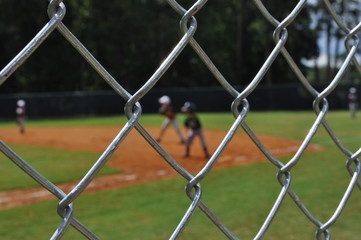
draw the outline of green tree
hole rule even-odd
[[[173,10],[165,0],[122,0],[113,1],[109,4],[102,1],[79,0],[65,2],[67,9],[63,22],[122,86],[129,90],[138,88],[144,84],[158,67],[182,36],[179,27],[180,15]],[[251,81],[275,45],[272,36],[274,28],[261,14],[252,1],[238,0],[225,1],[224,0],[209,1],[196,15],[198,26],[195,38],[232,85],[243,85]],[[55,30],[50,36],[28,60],[0,89],[0,92],[74,91],[110,89],[108,85],[89,65],[65,39]],[[0,8],[3,12],[0,17],[0,48],[3,52],[0,63],[4,67],[48,21],[46,13],[47,1],[30,0],[20,1],[0,0]],[[187,46],[156,86],[160,88],[169,87],[214,86],[219,85],[209,71],[190,46]],[[302,57],[307,59],[317,55],[316,33],[310,30],[310,9],[305,8],[295,22],[288,27],[289,36],[286,46],[297,64],[305,71],[301,62]],[[262,83],[275,84],[295,81],[295,77],[282,57],[278,57]],[[299,1],[272,0],[264,2],[270,11],[278,20],[282,20]],[[179,3],[189,8],[190,1],[183,0]]]
[[[336,23],[330,14],[323,2],[317,1],[310,6],[312,10],[312,15],[315,20],[315,31],[317,31],[323,40],[322,44],[325,46],[327,61],[325,66],[319,66],[315,63],[315,81],[320,84],[325,84],[330,82],[335,75],[339,67],[338,63],[344,59],[346,55],[346,51],[343,44],[345,34]],[[353,29],[361,20],[360,0],[329,0],[332,6],[339,17],[349,29]],[[320,67],[325,68],[320,70]],[[321,71],[324,74],[320,74]],[[353,73],[347,76],[353,75]]]

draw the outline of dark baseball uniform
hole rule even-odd
[[[207,147],[203,131],[200,120],[199,121],[198,117],[195,115],[191,116],[188,116],[185,121],[185,125],[188,129],[187,134],[187,140],[186,145],[189,147],[192,143],[194,139],[195,136],[199,136],[201,141],[202,147],[205,148]]]

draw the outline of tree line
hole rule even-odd
[[[143,85],[154,72],[182,36],[179,27],[180,15],[173,10],[165,0],[120,0],[108,1],[76,0],[78,1],[64,1],[67,11],[63,22],[120,84],[127,89],[136,89]],[[232,85],[243,85],[250,82],[275,46],[272,35],[275,28],[263,17],[251,0],[215,0],[208,2],[196,15],[198,27],[194,37],[226,78]],[[1,93],[60,91],[85,91],[110,89],[107,83],[98,75],[56,29],[36,51],[0,88]],[[46,13],[48,1],[31,0],[23,1],[0,0],[0,8],[3,12],[0,16],[0,65],[1,69],[20,51],[45,24],[49,20]],[[218,86],[219,84],[189,45],[187,47],[157,84],[156,88]],[[288,28],[288,39],[285,46],[303,72],[316,71],[303,65],[302,60],[316,58],[319,54],[317,42],[320,33],[313,28],[311,15],[315,13],[315,7],[306,7]],[[278,57],[267,74],[262,84],[288,83],[297,81],[283,57]],[[275,17],[282,20],[299,1],[272,0],[263,2]],[[185,7],[189,7],[192,1],[181,0],[180,4]]]

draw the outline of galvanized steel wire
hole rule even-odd
[[[197,208],[201,209],[218,228],[230,239],[238,239],[217,217],[212,211],[202,200],[202,192],[201,181],[205,179],[216,163],[220,156],[239,128],[242,128],[268,159],[270,163],[278,168],[277,179],[281,186],[278,196],[254,239],[260,239],[265,236],[287,194],[291,198],[303,213],[317,228],[316,239],[331,239],[330,228],[339,218],[353,190],[361,190],[360,171],[360,164],[361,148],[354,153],[344,145],[325,118],[329,108],[327,98],[339,84],[347,69],[352,66],[361,74],[361,67],[355,55],[359,45],[359,40],[357,34],[361,29],[361,22],[355,26],[351,27],[347,26],[337,14],[328,0],[323,0],[324,5],[328,12],[345,36],[344,42],[347,50],[347,55],[337,73],[326,88],[319,92],[312,86],[290,55],[285,46],[288,35],[287,28],[297,17],[307,5],[307,0],[301,0],[284,19],[277,19],[270,13],[261,0],[252,0],[258,9],[274,28],[273,37],[275,45],[272,51],[248,86],[242,92],[238,92],[226,79],[198,43],[194,37],[197,27],[196,15],[199,10],[206,7],[207,0],[198,0],[187,10],[175,0],[167,0],[168,3],[180,17],[180,30],[182,35],[178,42],[159,67],[140,89],[133,94],[128,93],[97,60],[64,24],[62,20],[66,14],[66,7],[62,0],[51,0],[48,7],[48,14],[50,19],[33,39],[0,71],[0,85],[4,83],[36,50],[56,28],[63,36],[77,51],[121,97],[127,101],[124,111],[128,121],[93,166],[75,187],[67,195],[60,189],[42,175],[15,152],[4,142],[0,140],[0,150],[10,160],[52,194],[60,200],[57,209],[58,214],[62,219],[50,239],[60,239],[70,226],[76,229],[88,239],[99,239],[96,235],[87,227],[74,218],[74,202],[83,192],[107,162],[114,152],[131,131],[135,129],[180,176],[187,180],[186,193],[192,202],[169,239],[177,239],[188,224]],[[231,108],[235,121],[221,143],[201,171],[194,176],[186,170],[158,143],[138,120],[142,114],[141,100],[157,83],[187,45],[190,45],[219,83],[234,99]],[[254,91],[262,80],[276,58],[284,58],[301,84],[314,98],[313,109],[316,115],[316,119],[295,154],[285,165],[271,153],[248,125],[246,117],[250,107],[247,97]],[[343,196],[333,214],[326,222],[321,222],[307,207],[291,187],[292,168],[297,165],[309,144],[322,125],[326,130],[329,136],[344,155],[347,160],[345,170],[349,172],[351,178]]]

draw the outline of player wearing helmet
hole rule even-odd
[[[349,90],[347,97],[349,102],[349,110],[351,114],[351,118],[356,118],[356,113],[358,106],[358,100],[357,89],[355,87],[351,87]]]
[[[208,158],[210,157],[208,150],[204,135],[203,129],[200,121],[196,114],[196,106],[194,103],[190,102],[186,102],[182,108],[181,107],[182,112],[186,113],[187,117],[184,124],[187,129],[188,129],[187,133],[186,150],[184,157],[189,157],[190,155],[190,148],[193,142],[195,136],[199,136],[201,142],[205,157]]]
[[[26,115],[26,108],[25,110],[26,102],[23,100],[21,99],[17,101],[16,113],[17,117],[16,116],[16,121],[19,126],[20,130],[20,133],[23,134],[25,133],[25,129]]]
[[[165,116],[166,118],[162,124],[160,134],[156,141],[160,142],[161,141],[166,131],[166,130],[169,126],[171,123],[173,125],[179,137],[182,144],[184,144],[185,140],[181,132],[177,117],[176,116],[176,112],[172,105],[171,104],[171,100],[169,96],[165,95],[158,99],[158,101],[161,106],[160,105],[159,112],[160,114]]]

